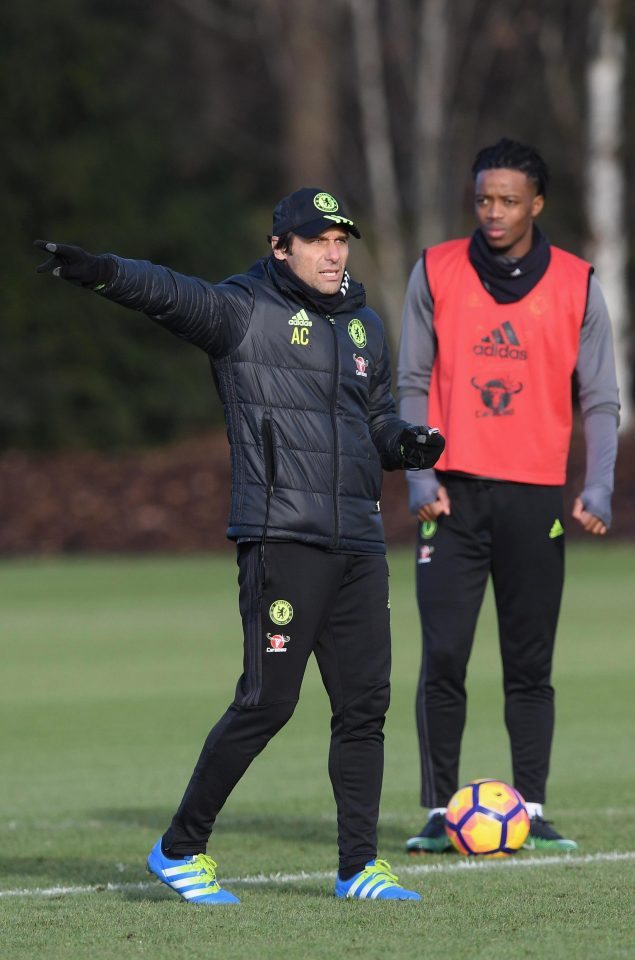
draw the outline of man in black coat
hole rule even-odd
[[[274,211],[270,254],[244,274],[214,284],[143,261],[121,259],[111,254],[95,256],[75,246],[35,241],[52,256],[38,268],[143,313],[208,353],[225,414],[232,457],[232,497],[228,536],[238,544],[239,603],[244,633],[244,666],[233,702],[209,734],[173,822],[147,858],[150,871],[191,903],[237,903],[237,897],[220,887],[206,846],[218,813],[255,756],[293,714],[309,654],[315,653],[332,708],[329,772],[337,805],[339,858],[335,896],[365,899],[421,899],[401,886],[385,861],[377,859],[376,834],[383,768],[383,725],[389,699],[390,639],[387,567],[380,505],[382,470],[432,467],[444,447],[439,433],[399,420],[390,391],[390,360],[381,319],[366,306],[364,288],[346,272],[350,235],[359,238],[359,230],[334,196],[320,189],[302,188],[279,202]]]

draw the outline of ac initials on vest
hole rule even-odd
[[[306,327],[294,327],[293,332],[292,330],[291,344],[296,344],[304,346],[309,345],[309,329]]]

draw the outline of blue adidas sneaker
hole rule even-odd
[[[390,865],[384,860],[376,859],[370,861],[362,871],[345,881],[341,880],[338,873],[335,886],[335,896],[339,898],[368,899],[413,900],[420,901],[421,897],[418,893],[406,889],[399,884],[398,879],[391,871]]]
[[[231,893],[221,888],[216,878],[216,862],[207,854],[199,854],[181,859],[169,859],[162,853],[161,839],[159,839],[147,858],[148,871],[153,874],[162,882],[178,893],[182,898],[191,903],[212,905],[219,904],[240,903],[239,899]]]

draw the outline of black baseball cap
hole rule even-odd
[[[331,194],[318,188],[303,187],[284,198],[275,206],[273,213],[272,235],[279,237],[291,232],[307,238],[316,237],[325,230],[340,226],[357,238],[361,238],[361,234],[351,218],[345,213],[340,202]]]

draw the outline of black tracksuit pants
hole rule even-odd
[[[458,787],[459,754],[466,717],[466,672],[478,617],[488,577],[492,576],[498,620],[505,703],[505,721],[510,739],[514,785],[528,802],[544,802],[554,723],[554,693],[551,683],[552,656],[563,585],[564,567],[563,504],[561,487],[499,482],[445,475],[441,480],[451,499],[451,515],[439,517],[438,524],[418,524],[416,571],[417,593],[423,636],[423,657],[416,704],[421,766],[421,804],[427,807],[445,806]]]
[[[376,856],[377,824],[383,769],[383,724],[389,701],[390,648],[387,563],[383,555],[343,555],[296,543],[268,542],[265,549],[264,578],[260,543],[238,545],[239,600],[244,636],[244,664],[233,702],[209,734],[182,801],[162,842],[167,855],[182,857],[204,851],[218,813],[251,762],[293,715],[309,655],[315,654],[332,709],[329,773],[337,806],[340,869],[364,863]]]

